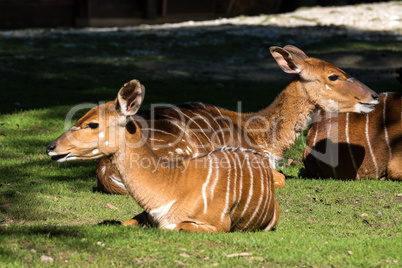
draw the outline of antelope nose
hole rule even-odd
[[[46,148],[46,152],[49,156],[49,153],[53,151],[56,147],[56,143],[54,142],[50,143]]]
[[[373,99],[379,101],[379,95],[377,93],[373,93],[372,96]]]

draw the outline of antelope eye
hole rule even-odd
[[[332,75],[328,76],[328,79],[331,81],[335,81],[339,79],[339,76],[335,75]]]
[[[98,128],[99,124],[97,123],[89,123],[87,127],[92,128],[90,129],[94,129]]]

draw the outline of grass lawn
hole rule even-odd
[[[276,191],[276,197],[281,209],[281,216],[275,231],[267,232],[201,234],[123,227],[120,223],[143,211],[130,197],[108,195],[96,192],[95,162],[81,162],[60,164],[52,162],[45,152],[46,145],[64,132],[65,116],[72,107],[81,103],[97,103],[114,99],[119,88],[126,82],[134,78],[139,79],[148,89],[142,110],[148,108],[151,103],[180,103],[190,101],[200,101],[235,110],[241,100],[243,112],[259,110],[270,103],[291,78],[282,74],[266,50],[272,45],[292,43],[292,37],[284,37],[280,40],[270,40],[263,37],[247,37],[228,35],[218,31],[193,36],[145,34],[137,35],[128,33],[92,34],[47,33],[36,36],[14,37],[0,37],[0,267],[87,266],[95,267],[116,266],[197,266],[319,267],[400,267],[402,263],[402,185],[398,182],[374,180],[360,181],[319,180],[306,177],[301,160],[305,136],[302,136],[285,157],[293,159],[292,165],[282,168],[287,177],[285,187]],[[344,37],[311,43],[300,40],[300,47],[310,54],[329,59],[335,58],[337,54],[359,55],[364,59],[385,52],[385,59],[402,58],[402,46],[396,41],[369,41],[355,40]],[[385,67],[379,71],[379,77],[366,83],[377,92],[392,91],[402,92],[402,87],[395,79],[383,78],[395,69]],[[247,69],[263,71],[280,78],[263,80],[244,79],[243,74]],[[379,69],[375,62],[370,66],[347,67],[348,72],[357,74]]]

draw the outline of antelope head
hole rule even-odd
[[[283,48],[277,47],[270,47],[270,52],[281,68],[284,72],[298,75],[299,80],[311,101],[316,105],[318,109],[323,109],[329,112],[344,113],[348,112],[363,113],[368,113],[374,110],[374,106],[379,103],[379,98],[378,94],[356,79],[350,76],[340,69],[330,63],[314,58],[309,57],[302,51],[296,47],[288,45]]]
[[[142,102],[145,92],[145,87],[137,80],[132,80],[124,85],[120,90],[116,99],[93,108],[81,118],[68,130],[46,147],[46,151],[53,161],[61,162],[75,160],[89,160],[96,159],[116,153],[121,143],[125,138],[125,130],[127,122],[127,117],[136,114]]]

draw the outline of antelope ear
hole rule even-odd
[[[296,47],[291,45],[287,45],[283,48],[292,54],[294,55],[292,56],[296,56],[303,60],[307,59],[308,57],[303,51]]]
[[[300,69],[303,64],[304,60],[307,56],[304,52],[294,46],[288,45],[284,47],[286,48],[275,47],[277,46],[270,47],[270,51],[272,55],[278,64],[279,66],[284,72],[294,74],[298,74],[302,71]]]
[[[145,95],[145,87],[137,80],[131,80],[131,81],[123,85],[119,92],[117,96],[117,108],[123,115],[128,116],[136,114],[140,107]]]

